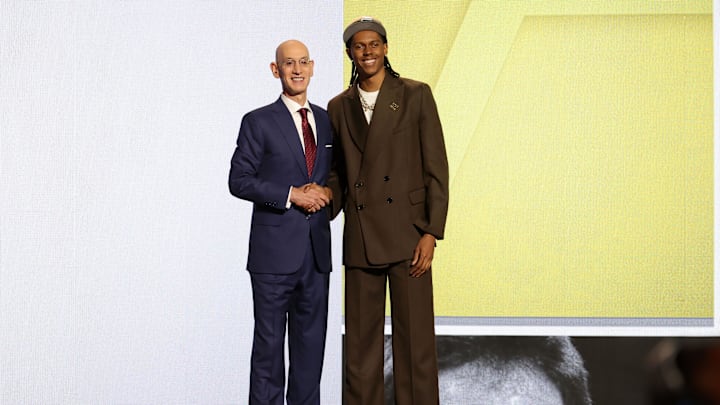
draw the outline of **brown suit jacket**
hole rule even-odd
[[[448,166],[442,130],[435,102],[428,84],[387,74],[381,87],[370,125],[366,121],[359,99],[357,86],[353,86],[332,99],[328,105],[328,111],[335,135],[334,160],[328,182],[333,191],[333,216],[344,208],[345,216],[343,254],[344,265],[354,267],[374,267],[411,259],[419,238],[427,232],[439,239],[443,239],[448,205]]]

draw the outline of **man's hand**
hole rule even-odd
[[[330,188],[325,186],[321,186],[315,183],[310,183],[303,186],[303,190],[316,190],[320,192],[324,193],[327,198],[328,202],[333,199],[332,198],[332,191]]]
[[[432,261],[434,255],[435,243],[436,240],[434,236],[430,234],[424,234],[420,239],[414,251],[410,269],[410,276],[415,277],[419,277],[421,276],[430,269]]]
[[[309,213],[314,213],[318,211],[329,203],[332,197],[332,191],[327,187],[323,187],[315,183],[309,183],[300,187],[292,187],[290,197],[290,202]]]

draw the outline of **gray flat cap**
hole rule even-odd
[[[386,39],[386,32],[384,27],[380,21],[371,17],[360,17],[347,26],[343,34],[343,40],[345,44],[358,32],[367,30],[376,32]]]

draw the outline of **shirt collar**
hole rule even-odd
[[[304,105],[301,105],[295,101],[291,99],[284,94],[281,94],[280,98],[286,106],[291,113],[295,113],[296,112],[300,109],[302,108],[306,108],[312,114],[312,110],[308,101],[306,100]]]

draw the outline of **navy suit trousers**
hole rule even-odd
[[[307,252],[301,268],[297,272],[289,274],[272,274],[250,273],[253,293],[254,313],[254,336],[251,360],[250,388],[249,401],[250,405],[283,405],[285,374],[284,354],[286,326],[287,325],[289,356],[289,368],[286,400],[288,405],[320,405],[320,383],[326,335],[328,306],[329,273],[319,273],[313,256],[311,242],[308,237]]]

